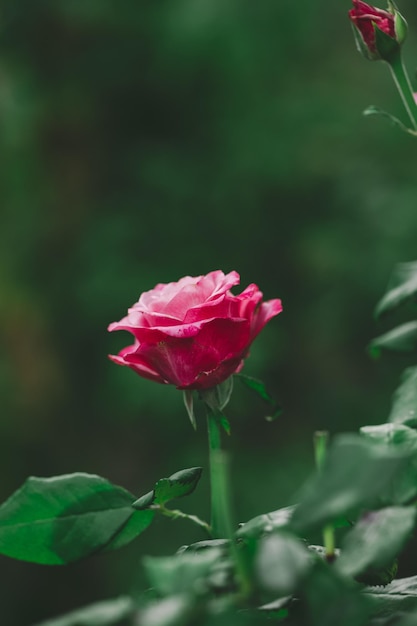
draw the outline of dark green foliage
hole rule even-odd
[[[129,626],[132,622],[126,620],[135,614],[135,604],[131,597],[121,597],[116,599],[99,602],[92,605],[75,611],[61,617],[55,618],[38,624],[35,626]]]
[[[404,132],[410,132],[409,128],[395,116],[384,110],[374,105],[369,105],[363,112],[363,116],[378,116],[387,119],[391,124]],[[381,311],[378,306],[376,313],[378,315],[383,312],[383,308]]]
[[[347,578],[337,573],[335,569],[324,562],[318,561],[312,570],[303,588],[300,611],[302,618],[300,625],[309,626],[333,626],[337,624],[341,626],[362,626],[366,624],[371,613],[369,600],[361,593],[360,587]]]
[[[403,324],[372,340],[369,346],[369,350],[372,356],[378,357],[384,350],[399,352],[412,352],[416,350],[417,346],[417,321],[411,321]]]
[[[406,443],[412,445],[417,444],[417,431],[401,423],[387,423],[374,426],[365,426],[360,429],[361,434],[362,434],[370,440],[375,442],[387,444],[394,444],[394,445]]]
[[[306,545],[296,538],[284,532],[276,532],[262,539],[258,546],[255,564],[257,581],[261,588],[278,598],[290,596],[296,593],[301,583],[313,565],[313,558]]]
[[[153,504],[164,504],[172,500],[191,494],[195,489],[200,479],[202,471],[201,466],[180,471],[175,473],[168,478],[163,478],[157,481],[153,490],[136,500],[133,504],[134,508],[140,510],[146,509]]]
[[[417,610],[414,578],[393,580],[397,566],[396,558],[414,531],[417,515],[413,502],[417,495],[417,434],[404,415],[415,400],[412,385],[415,373],[412,368],[396,393],[393,410],[395,420],[384,424],[361,427],[360,434],[338,435],[326,451],[324,437],[319,469],[300,492],[298,504],[258,516],[241,525],[233,539],[208,540],[185,546],[171,557],[145,557],[142,563],[153,593],[133,601],[127,598],[95,605],[49,622],[42,626],[97,626],[101,623],[118,626],[216,626],[220,625],[253,626],[271,621],[284,626],[392,626],[410,626],[409,612]],[[136,500],[129,492],[97,476],[77,474],[49,479],[32,478],[0,507],[0,551],[7,555],[39,563],[67,563],[100,551],[113,550],[131,541],[150,524],[156,509],[173,517],[189,518],[210,532],[206,524],[194,516],[164,508],[166,503],[192,493],[200,480],[202,468],[192,467],[157,481],[153,490]],[[340,546],[330,557],[327,547],[309,545],[306,538],[330,525],[345,531]],[[208,394],[209,408],[221,424],[221,408],[229,401],[231,389]],[[257,392],[266,393],[264,386],[256,384]]]
[[[231,427],[230,423],[228,419],[224,414],[220,414],[219,416],[218,414],[218,418],[220,425],[226,434],[229,435],[231,434]]]
[[[191,494],[196,487],[200,479],[202,471],[202,467],[196,467],[177,472],[169,477],[170,478],[160,479],[156,484],[154,490],[154,500],[156,504],[164,504],[171,500]]]
[[[0,507],[0,553],[18,559],[44,564],[65,564],[90,555],[99,551],[121,546],[129,542],[148,527],[154,516],[154,511],[136,511],[131,507],[135,497],[124,489],[113,485],[101,477],[80,473],[52,478],[29,478],[23,486]]]
[[[145,557],[143,562],[149,581],[160,597],[186,593],[191,595],[208,593],[206,582],[213,571],[214,566],[218,563],[222,554],[221,548],[211,548],[202,551],[194,552],[187,551],[172,557]]]
[[[372,441],[356,435],[338,436],[331,447],[322,472],[318,473],[306,487],[301,495],[301,500],[292,517],[291,525],[300,532],[318,528],[329,522],[338,522],[349,516],[355,517],[361,510],[383,505],[406,502],[417,494],[417,482],[413,462],[417,453],[404,446],[375,445]]]
[[[157,602],[151,603],[139,613],[140,625],[143,626],[192,626],[192,624],[202,624],[198,619],[199,613],[198,609],[196,610],[194,599],[189,595],[186,594],[182,595],[178,595],[167,597]]]
[[[417,367],[412,367],[405,370],[400,387],[395,391],[391,412],[389,416],[389,421],[414,427],[417,427]]]
[[[355,526],[345,537],[341,547],[341,553],[336,563],[337,569],[346,575],[355,577],[370,568],[379,569],[384,568],[395,558],[411,535],[415,527],[417,511],[415,507],[388,507],[379,510],[366,513],[360,518]]]
[[[256,517],[242,525],[237,532],[237,537],[242,539],[251,538],[258,538],[265,534],[286,526],[291,518],[294,511],[294,507],[285,507],[285,508],[265,514]]]
[[[148,508],[153,504],[154,500],[154,491],[152,490],[139,498],[134,502],[132,506],[136,509],[139,510],[143,510]]]
[[[386,586],[373,587],[365,589],[365,595],[371,599],[373,604],[373,612],[377,615],[391,615],[400,612],[407,612],[417,610],[417,576],[394,580]]]
[[[265,419],[268,421],[272,421],[279,417],[282,413],[282,409],[277,403],[275,399],[271,396],[266,387],[263,381],[257,379],[252,377],[241,374],[238,374],[237,377],[247,388],[254,392],[267,403],[270,407],[271,413],[267,415]]]
[[[154,517],[154,511],[146,511],[147,515],[144,515],[145,511],[134,511],[125,524],[112,538],[102,549],[103,553],[120,548],[129,543],[141,534],[151,523]]]
[[[259,516],[242,525],[236,534],[236,546],[222,539],[187,546],[172,557],[145,557],[143,564],[154,595],[134,602],[126,598],[92,606],[46,624],[52,626],[95,626],[99,623],[132,626],[138,622],[143,626],[215,626],[223,620],[238,626],[256,626],[269,619],[283,626],[332,626],[336,622],[342,626],[388,626],[390,619],[416,608],[414,579],[390,581],[394,571],[392,563],[414,530],[417,514],[414,506],[400,506],[417,494],[416,470],[416,431],[402,424],[389,423],[361,428],[363,434],[339,436],[334,440],[318,473],[305,488],[298,505]],[[154,514],[152,507],[162,507],[170,500],[190,494],[200,480],[201,468],[189,468],[157,481],[153,491],[136,501],[130,493],[96,476],[78,474],[50,479],[31,479],[0,508],[0,536],[10,555],[41,563],[69,562],[100,550],[114,549],[134,538],[149,524]],[[346,534],[332,564],[327,563],[327,552],[319,546],[309,546],[301,537],[332,522],[344,525],[348,517],[354,519],[360,518]],[[239,599],[243,563],[249,580],[243,597]],[[382,593],[378,587],[363,587],[357,582],[377,581],[386,584]],[[114,526],[112,514],[117,513],[126,515]]]
[[[416,299],[417,295],[417,262],[397,264],[389,283],[387,290],[384,296],[378,304],[375,313],[377,317],[390,312],[410,300]]]

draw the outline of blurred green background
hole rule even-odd
[[[140,495],[149,490],[155,480],[185,467],[207,464],[204,420],[200,419],[197,435],[192,431],[178,391],[142,380],[131,371],[112,364],[105,355],[126,345],[129,335],[106,333],[107,323],[120,319],[142,291],[164,282],[217,269],[240,271],[243,286],[256,281],[267,298],[282,297],[285,312],[269,323],[253,347],[244,373],[263,378],[285,408],[282,417],[272,425],[262,419],[266,408],[242,388],[237,390],[228,411],[234,434],[227,444],[232,452],[236,515],[238,522],[289,503],[312,468],[311,439],[315,429],[327,428],[333,433],[385,421],[405,359],[371,362],[364,349],[370,338],[386,329],[372,321],[373,310],[396,262],[416,259],[416,141],[381,120],[361,117],[361,111],[372,102],[405,118],[386,65],[364,61],[355,50],[347,16],[349,1],[266,0],[3,0],[0,10],[0,247],[1,349],[0,496],[3,501],[30,475],[46,476],[77,471],[100,474]],[[202,538],[185,523],[160,520],[130,547],[65,568],[41,567],[0,558],[1,624],[25,626],[88,602],[126,592],[143,583],[140,562],[142,554],[170,554],[181,544]],[[404,56],[413,75],[417,57],[417,7],[414,0],[399,3],[411,26]],[[181,504],[185,510],[208,517],[208,483],[205,475],[197,492]]]

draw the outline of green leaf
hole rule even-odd
[[[372,340],[369,345],[369,351],[372,357],[379,357],[381,351],[385,350],[401,352],[413,352],[417,347],[417,321],[412,321],[401,325],[390,331]]]
[[[222,548],[213,548],[196,552],[185,552],[169,557],[144,557],[143,562],[146,573],[152,587],[156,589],[157,593],[163,596],[187,593],[199,596],[208,590],[208,578],[210,573],[215,565],[219,560],[223,553]]]
[[[385,587],[369,587],[365,589],[364,594],[372,600],[375,615],[380,615],[393,614],[397,612],[407,612],[413,610],[417,610],[417,576],[394,580]]]
[[[188,594],[183,594],[168,597],[148,605],[140,614],[140,621],[137,626],[191,626],[192,622],[191,620],[195,610],[195,602],[193,597]]]
[[[335,564],[338,570],[348,576],[354,576],[363,572],[368,568],[383,568],[395,558],[410,536],[415,525],[417,512],[415,507],[388,507],[377,511],[366,513],[345,537],[341,549],[341,553]]]
[[[304,544],[298,539],[289,534],[276,532],[262,539],[259,544],[258,551],[255,558],[255,567],[258,582],[265,591],[272,592],[278,597],[285,597],[294,594],[313,563],[312,555]]]
[[[394,423],[403,424],[408,426],[417,427],[417,367],[407,368],[403,374],[401,386],[394,392],[392,409],[389,417],[389,421]]]
[[[380,117],[384,117],[390,121],[392,125],[407,133],[415,134],[415,133],[396,117],[390,113],[381,109],[373,104],[372,104],[363,111],[363,115],[367,116],[372,115],[379,115]]]
[[[378,444],[387,444],[391,446],[400,446],[405,452],[410,451],[410,459],[401,475],[397,479],[396,484],[392,484],[388,486],[385,493],[386,503],[397,502],[405,503],[414,497],[415,490],[414,486],[417,482],[417,431],[403,424],[388,423],[383,425],[362,427],[360,431],[367,439]]]
[[[249,389],[253,391],[261,398],[265,401],[273,405],[276,402],[274,400],[267,390],[265,384],[261,380],[241,374],[236,374],[239,380]]]
[[[259,608],[260,611],[272,612],[279,611],[287,606],[292,601],[292,596],[288,596],[286,597],[282,597],[266,604],[261,605]]]
[[[190,469],[181,471],[174,474],[168,478],[162,478],[156,483],[154,493],[154,500],[156,504],[165,504],[166,502],[187,496],[194,491],[201,476],[202,468],[200,467],[191,467]]]
[[[376,442],[388,444],[401,445],[406,443],[413,444],[417,444],[417,431],[402,424],[388,423],[374,426],[365,426],[359,429],[362,434],[369,439]]]
[[[132,506],[136,509],[139,510],[143,510],[149,508],[154,502],[154,490],[152,490],[135,501]]]
[[[363,112],[363,116],[370,116],[375,115],[386,118],[390,121],[392,125],[409,134],[415,135],[415,131],[409,128],[402,122],[396,117],[382,109],[374,105],[370,105],[370,106],[366,108]]]
[[[381,585],[385,586],[394,580],[398,572],[398,559],[396,558],[386,566],[381,568],[368,567],[362,574],[358,574],[355,578],[356,581],[363,584],[373,586]]]
[[[341,519],[355,515],[362,509],[367,509],[384,504],[401,504],[407,501],[417,493],[417,483],[412,463],[416,454],[407,446],[387,446],[383,444],[376,445],[359,435],[343,435],[336,438],[330,447],[322,470],[308,482],[301,495],[300,500],[291,520],[291,525],[299,532],[304,532],[308,529],[318,529],[329,522],[337,522]]]
[[[377,306],[375,312],[375,316],[378,317],[385,313],[389,312],[410,300],[417,298],[417,261],[399,264],[395,268],[388,285],[387,291]]]
[[[230,423],[228,419],[223,413],[219,411],[215,411],[210,409],[210,415],[217,423],[220,428],[222,428],[227,435],[230,436],[231,432],[231,427]]]
[[[217,417],[218,420],[220,425],[228,436],[231,434],[231,428],[230,423],[227,417],[223,414],[222,413],[218,413],[216,417]]]
[[[216,605],[208,608],[211,609],[209,616],[203,623],[198,622],[198,626],[276,626],[277,623],[282,623],[282,616],[288,614],[287,610],[266,609],[261,611],[258,609],[242,609],[234,606],[229,602],[225,609],[220,611]],[[189,626],[197,626],[197,621],[189,623]],[[294,626],[296,625],[291,623]]]
[[[202,467],[193,467],[175,473],[168,478],[162,478],[156,483],[153,491],[146,494],[133,503],[134,509],[142,510],[154,504],[164,504],[172,500],[191,494],[196,487],[200,479],[202,472]]]
[[[289,506],[269,513],[260,515],[241,525],[236,534],[237,538],[242,539],[247,539],[258,538],[263,535],[269,533],[287,526],[295,509],[295,506]]]
[[[311,626],[363,626],[368,623],[370,611],[370,603],[368,598],[359,592],[359,586],[343,576],[332,566],[322,561],[316,561],[314,568],[310,570],[307,581],[303,585],[301,599],[300,616],[306,615],[306,619],[301,619],[298,625],[305,624]]]
[[[197,552],[202,550],[206,550],[214,548],[226,548],[230,543],[228,539],[209,539],[196,542],[192,544],[182,546],[177,550],[177,554],[190,551],[193,552]]]
[[[130,541],[148,527],[153,518],[154,511],[142,511],[137,516],[132,508],[134,496],[124,489],[113,485],[99,476],[78,473],[51,478],[31,478],[0,507],[0,553],[10,557],[42,564],[62,564],[72,562],[104,549],[112,549]]]
[[[148,511],[133,511],[133,513],[125,524],[103,548],[102,551],[107,552],[123,547],[132,541],[148,528],[153,519],[155,512],[147,510]]]
[[[276,626],[277,623],[282,623],[282,619],[284,612],[287,616],[288,611],[284,610],[265,610],[261,611],[258,609],[244,609],[233,606],[231,602],[225,603],[227,607],[219,607],[214,604],[208,607],[211,612],[203,622],[191,621],[188,626],[218,626]],[[291,622],[292,626],[296,625]]]
[[[120,597],[116,599],[99,602],[56,618],[39,623],[35,626],[107,626],[118,625],[123,620],[133,615],[136,609],[134,601],[129,597]]]
[[[193,428],[195,430],[197,430],[196,418],[195,417],[193,405],[193,390],[189,390],[187,389],[183,391],[183,393],[184,403],[189,417]]]
[[[272,421],[279,417],[282,413],[282,408],[278,404],[275,399],[271,396],[267,390],[265,384],[261,380],[241,374],[234,375],[249,389],[254,392],[263,400],[270,405],[271,409],[271,413],[266,417],[267,421]]]
[[[156,483],[154,490],[154,502],[158,504],[163,504],[177,498],[183,497],[192,493],[195,489],[201,477],[202,471],[202,467],[194,467],[188,469],[182,470],[175,473],[168,478],[163,478]]]
[[[190,545],[181,547],[177,552],[176,555],[187,554],[211,554],[213,559],[214,566],[208,569],[209,574],[205,583],[199,587],[207,590],[208,584],[214,593],[218,593],[229,592],[236,589],[233,563],[230,557],[230,541],[222,539],[201,541]],[[242,549],[241,545],[238,549]]]
[[[414,612],[407,614],[409,615],[402,615],[403,619],[395,623],[395,626],[416,626],[417,622],[417,611],[412,611]],[[387,623],[387,626],[391,626],[393,622],[391,622],[391,625]]]

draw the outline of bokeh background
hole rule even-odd
[[[239,522],[289,503],[313,467],[311,436],[320,427],[335,433],[385,421],[405,359],[370,361],[365,348],[371,338],[386,328],[372,320],[374,308],[397,261],[415,260],[417,218],[416,141],[381,120],[362,117],[361,111],[372,102],[405,118],[386,65],[366,62],[355,50],[347,15],[349,1],[266,0],[3,0],[0,9],[0,329],[1,343],[0,496],[3,501],[30,475],[48,476],[76,471],[97,473],[141,496],[159,479],[185,467],[207,464],[204,420],[200,416],[198,433],[192,431],[178,391],[139,379],[132,371],[112,364],[105,355],[126,345],[129,335],[106,333],[107,323],[119,319],[142,292],[157,284],[218,269],[240,271],[243,286],[256,281],[267,298],[282,297],[285,312],[269,324],[254,345],[244,372],[264,379],[285,410],[274,424],[264,421],[265,406],[239,387],[228,410],[234,434],[227,444],[232,453],[236,516]],[[202,538],[186,523],[160,520],[133,544],[120,551],[63,568],[42,567],[0,558],[1,624],[27,626],[80,605],[132,590],[144,584],[140,563],[142,554],[171,554],[181,544]],[[404,56],[413,75],[417,57],[417,8],[414,0],[400,0],[411,29]],[[208,517],[206,475],[194,495],[182,503],[184,510]]]

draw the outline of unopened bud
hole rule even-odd
[[[353,0],[353,7],[349,12],[349,17],[352,23],[356,42],[358,50],[369,60],[384,60],[389,62],[398,54],[407,34],[407,23],[403,16],[401,15],[393,2],[389,0],[387,10],[383,10],[372,6],[360,0]]]

